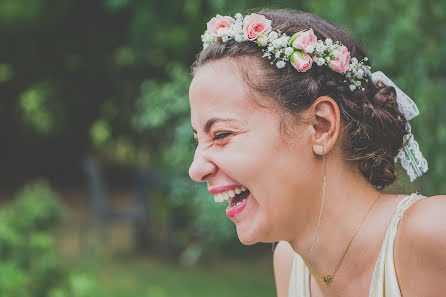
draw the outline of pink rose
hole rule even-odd
[[[290,59],[292,66],[300,72],[305,72],[312,67],[312,65],[313,61],[309,55],[300,51],[296,51],[291,55]]]
[[[222,16],[218,14],[207,23],[207,33],[208,33],[214,36],[217,36],[217,32],[220,28],[224,28],[229,26],[234,20],[232,17],[228,16]]]
[[[307,53],[307,49],[309,48],[314,49],[317,43],[317,38],[312,29],[308,29],[310,30],[302,31],[296,33],[291,37],[290,42],[292,43],[292,47],[295,49],[301,50],[305,53]],[[310,50],[311,53],[314,50]]]
[[[347,70],[349,65],[350,59],[350,53],[346,47],[344,46],[340,46],[332,52],[335,58],[331,60],[328,64],[329,67],[333,70],[340,73],[345,73]]]
[[[244,28],[243,26],[244,35],[245,39],[251,40],[255,40],[256,38],[262,34],[266,34],[272,30],[271,24],[271,20],[266,19],[263,15],[261,15],[253,13],[254,14],[249,15],[244,18]]]
[[[266,34],[263,34],[259,35],[256,41],[256,42],[258,45],[263,47],[267,45],[268,43],[268,38]]]

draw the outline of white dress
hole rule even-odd
[[[394,213],[390,224],[387,231],[374,269],[370,286],[369,297],[401,297],[401,294],[395,270],[393,253],[395,240],[397,232],[398,225],[406,209],[419,199],[427,197],[414,193],[402,199],[398,204]],[[295,252],[289,284],[289,297],[310,297],[310,273],[302,258]]]

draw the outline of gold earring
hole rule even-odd
[[[311,249],[311,251],[313,250],[315,245],[319,229],[320,225],[321,217],[323,209],[325,197],[326,188],[327,180],[326,160],[325,153],[325,147],[324,145],[323,156],[323,169],[324,173],[323,178],[323,183],[322,192],[321,205],[319,217],[317,226],[313,241]]]

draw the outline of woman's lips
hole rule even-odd
[[[207,190],[211,194],[216,194],[221,192],[225,192],[229,190],[236,189],[234,188],[239,188],[244,187],[241,185],[225,185],[227,186],[223,186],[215,187]]]
[[[248,197],[243,200],[240,205],[231,207],[231,202],[228,206],[226,210],[226,214],[229,218],[233,218],[234,217],[241,212],[242,212],[251,196],[251,193],[249,193]]]

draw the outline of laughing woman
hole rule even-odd
[[[226,214],[235,223],[240,241],[248,245],[258,242],[280,242],[275,250],[274,264],[278,297],[356,297],[360,296],[383,297],[444,297],[446,289],[446,196],[425,197],[417,193],[396,195],[379,192],[395,180],[395,159],[400,160],[412,180],[427,171],[427,165],[410,130],[409,120],[419,113],[415,103],[401,91],[381,72],[371,72],[371,64],[363,49],[344,31],[311,14],[281,11],[261,11],[247,15],[237,14],[233,17],[218,15],[210,21],[202,38],[204,47],[193,66],[193,78],[190,88],[191,120],[197,147],[189,172],[193,181],[206,183],[216,202],[228,201]]]

